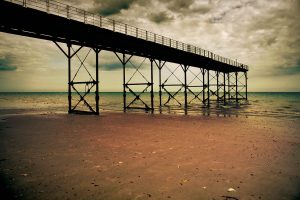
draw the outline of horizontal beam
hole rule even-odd
[[[80,82],[70,82],[71,85],[76,84],[95,84],[98,82],[96,81],[82,81]]]
[[[127,83],[125,84],[126,86],[129,85],[129,86],[132,85],[152,85],[152,83]]]

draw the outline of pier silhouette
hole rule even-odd
[[[2,32],[46,40],[54,42],[68,60],[68,113],[80,113],[84,111],[77,108],[79,103],[83,103],[89,113],[99,114],[99,53],[103,50],[114,52],[123,67],[123,109],[139,109],[154,110],[154,89],[153,68],[158,67],[160,107],[167,105],[172,100],[187,108],[190,102],[188,96],[193,100],[198,100],[199,104],[209,106],[213,99],[218,103],[225,104],[232,101],[236,102],[247,101],[247,78],[248,66],[205,50],[167,37],[95,14],[56,1],[48,0],[1,0],[0,5],[0,31]],[[93,77],[89,71],[89,81],[75,81],[79,69],[75,74],[71,74],[72,66],[72,60],[83,47],[91,48],[95,55],[96,66]],[[142,82],[130,82],[132,77],[128,78],[126,72],[126,67],[134,55],[150,60],[150,77]],[[166,68],[166,63],[175,63],[179,65],[175,69],[167,68],[171,75],[175,77],[179,83],[168,83],[168,78],[162,81],[162,69]],[[95,105],[87,101],[86,95],[95,93]],[[149,91],[151,98],[150,103],[144,101],[141,95]],[[184,102],[178,101],[176,94],[184,92]],[[176,70],[181,70],[184,80],[176,77]],[[202,84],[193,85],[189,79],[198,79]],[[79,95],[79,101],[72,101],[72,95]],[[163,92],[169,96],[164,103],[162,97]],[[145,87],[140,91],[135,91],[134,86]],[[142,75],[140,66],[135,66],[135,70]],[[84,85],[85,89],[83,92],[78,89],[78,85]],[[85,59],[79,59],[81,67],[85,67],[84,63]],[[193,67],[199,69],[199,73],[190,72]],[[135,98],[128,101],[128,92]],[[63,49],[62,44],[66,44],[67,50]],[[73,46],[80,46],[75,50]],[[192,76],[188,77],[188,71]],[[200,89],[197,93],[195,88]]]

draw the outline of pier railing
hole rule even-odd
[[[213,53],[207,50],[188,44],[166,37],[158,34],[123,23],[92,13],[86,11],[54,0],[4,0],[6,1],[30,8],[49,13],[55,15],[78,21],[86,24],[93,25],[98,27],[127,35],[141,39],[159,44],[173,48],[192,53],[206,57],[217,61],[248,70],[248,66],[231,59],[229,59]]]

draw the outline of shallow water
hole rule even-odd
[[[189,105],[189,106],[186,112],[183,106],[184,104],[184,97],[183,93],[179,93],[176,97],[181,104],[181,106],[174,100],[170,101],[170,105],[159,108],[159,97],[158,93],[155,93],[154,106],[155,104],[155,113],[176,114],[203,115],[234,116],[264,116],[273,117],[296,118],[300,118],[300,93],[248,93],[249,102],[244,102],[237,104],[234,102],[225,105],[212,101],[209,108],[201,103],[198,99],[193,100]],[[52,93],[0,93],[0,110],[11,109],[41,110],[52,112],[67,112],[67,93],[50,92]],[[100,111],[110,111],[123,112],[123,94],[119,92],[115,92],[111,93],[100,93]],[[142,100],[150,106],[150,95],[142,95]],[[91,95],[86,98],[91,105],[94,106],[94,96]],[[128,94],[127,103],[129,103],[133,100],[133,96]],[[163,103],[167,102],[167,95],[163,93]],[[82,102],[78,106],[79,109],[86,109]],[[146,112],[142,110],[129,110],[129,112]],[[79,98],[78,97],[73,99],[73,107]],[[192,96],[190,94],[188,101],[192,100]],[[143,106],[141,103],[136,106]]]

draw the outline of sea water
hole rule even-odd
[[[231,116],[262,116],[273,117],[296,118],[300,118],[300,93],[267,92],[248,92],[248,102],[243,101],[239,103],[229,102],[225,105],[212,100],[210,106],[203,105],[199,99],[193,99],[191,94],[188,94],[189,107],[184,109],[184,93],[179,93],[175,96],[178,102],[172,98],[166,106],[159,107],[159,94],[154,92],[154,105],[155,109],[154,113],[177,114],[202,115]],[[68,98],[67,93],[61,92],[16,92],[14,93],[0,93],[0,110],[22,110],[56,112],[62,112],[67,113],[68,109]],[[103,92],[99,94],[100,98],[100,112],[123,112],[123,92]],[[95,98],[93,93],[92,95],[86,96],[87,101],[93,108],[95,105]],[[141,96],[141,99],[149,106],[151,105],[150,98],[150,94]],[[74,107],[80,99],[81,97],[73,93],[72,106]],[[76,109],[83,110],[87,108],[82,100],[76,108]],[[127,94],[127,105],[134,99],[134,95]],[[132,106],[145,107],[141,100],[136,100],[137,104],[132,104]],[[163,92],[162,104],[166,103],[168,99],[168,95]],[[142,110],[128,110],[128,112],[146,112]]]

